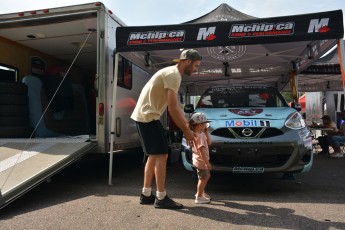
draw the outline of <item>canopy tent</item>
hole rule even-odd
[[[297,74],[305,69],[336,45],[337,39],[342,38],[344,33],[343,22],[343,15],[341,10],[309,14],[266,18],[256,18],[237,11],[226,4],[222,4],[208,14],[191,21],[181,24],[144,26],[116,27],[116,59],[121,52],[127,54],[133,51],[144,51],[141,57],[142,63],[134,63],[140,66],[145,65],[153,73],[162,68],[173,64],[173,59],[179,57],[182,49],[195,48],[202,54],[203,60],[198,72],[190,76],[182,76],[181,91],[188,95],[199,95],[211,84],[261,84],[272,85],[281,90]],[[113,105],[112,127],[112,139],[110,145],[109,182],[111,185],[113,139],[115,119],[115,108]],[[113,93],[113,101],[116,97],[116,84],[114,84]],[[117,61],[115,61],[115,76],[117,76]]]
[[[181,49],[196,48],[203,56],[203,61],[198,73],[188,76],[183,76],[181,88],[191,95],[199,94],[211,84],[245,84],[258,83],[277,86],[281,90],[289,82],[291,70],[299,73],[317,60],[330,49],[336,45],[336,39],[343,37],[343,16],[341,10],[310,14],[258,19],[240,12],[223,3],[210,13],[186,23],[173,25],[129,27],[118,27],[116,32],[117,52],[145,51],[147,55],[143,55],[142,60],[154,72],[163,67],[173,64],[172,60],[180,55]]]

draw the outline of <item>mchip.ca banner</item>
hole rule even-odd
[[[343,21],[343,15],[341,10],[336,11],[322,12],[318,13],[280,17],[255,19],[242,21],[222,21],[206,23],[185,24],[154,26],[126,27],[118,27],[116,31],[117,52],[153,50],[161,50],[183,48],[211,47],[218,46],[241,45],[259,44],[292,42],[299,41],[306,41],[342,38],[344,34]]]

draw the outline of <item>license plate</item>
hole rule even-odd
[[[264,167],[234,167],[233,169],[233,173],[263,173],[264,171]]]

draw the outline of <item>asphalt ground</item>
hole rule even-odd
[[[142,156],[140,152],[124,152],[114,155],[113,185],[108,185],[108,156],[90,154],[53,176],[50,182],[43,183],[0,210],[0,229],[26,230],[31,229],[155,229],[311,229],[345,229],[345,159],[332,159],[324,156],[314,155],[314,164],[311,172],[295,175],[295,180],[283,180],[281,174],[213,174],[207,187],[207,191],[212,197],[212,203],[199,205],[194,204],[194,195],[196,191],[196,182],[192,177],[192,173],[184,169],[181,162],[174,163],[167,170],[167,192],[169,196],[186,206],[181,210],[172,210],[156,209],[151,205],[139,205],[139,198],[143,179]]]

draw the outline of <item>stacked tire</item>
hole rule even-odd
[[[16,82],[0,82],[0,138],[25,138],[30,137],[32,130],[29,124],[28,91],[27,87],[24,83]]]

